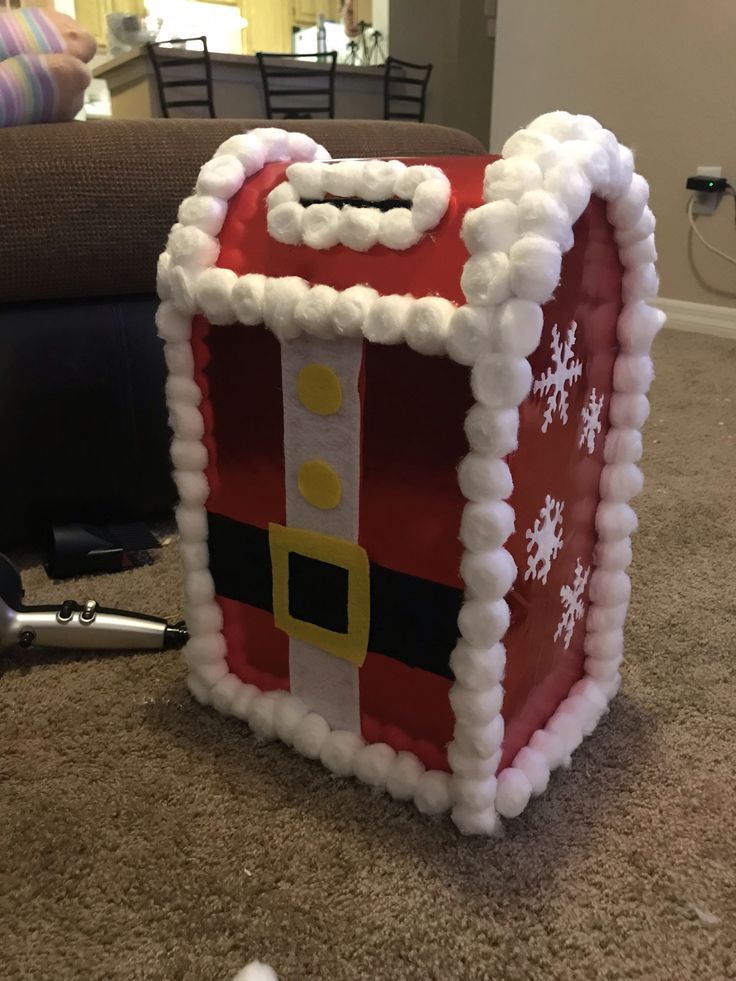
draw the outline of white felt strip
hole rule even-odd
[[[360,434],[361,418],[358,386],[363,346],[362,339],[344,339],[337,343],[313,337],[303,336],[281,345],[284,416],[284,445],[287,525],[356,541],[358,533],[360,464]],[[359,669],[347,661],[320,650],[301,640],[290,638],[289,650],[291,691],[311,709],[324,717],[333,728],[348,730],[360,735]],[[337,413],[320,416],[306,408],[299,400],[298,382],[300,371],[310,365],[326,365],[341,379],[342,400]],[[317,460],[327,463],[339,477],[341,488],[341,501],[334,509],[323,509],[313,506],[301,495],[298,484],[299,470],[305,462]]]

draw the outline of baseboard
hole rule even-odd
[[[659,297],[655,303],[665,312],[667,318],[666,327],[673,329],[732,339],[736,340],[736,307],[728,307],[684,301]]]

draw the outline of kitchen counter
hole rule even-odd
[[[162,115],[152,68],[145,49],[135,49],[98,66],[93,73],[95,78],[104,79],[110,91],[112,115],[118,118],[154,118]],[[219,118],[263,118],[266,114],[257,57],[211,52],[215,112]],[[335,78],[335,113],[337,118],[380,119],[383,115],[383,67],[350,66],[337,64]],[[183,108],[172,110],[177,115],[203,116],[202,108]],[[285,59],[284,67],[309,67],[310,63]],[[197,51],[176,51],[176,57],[202,57]],[[172,77],[178,72],[185,78],[191,75],[185,66],[169,70]],[[199,97],[200,89],[191,91],[192,97]]]

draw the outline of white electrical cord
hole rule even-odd
[[[695,235],[707,249],[729,262],[736,265],[736,257],[731,256],[723,252],[706,241],[698,229],[694,220],[693,209],[695,198],[691,197],[689,201],[687,211],[690,225]],[[733,195],[736,197],[736,193]]]

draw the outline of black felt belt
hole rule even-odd
[[[370,563],[370,628],[368,650],[396,659],[410,666],[450,678],[449,657],[458,637],[457,621],[463,595],[459,589]],[[215,513],[208,513],[210,566],[217,595],[268,611],[273,612],[271,557],[268,531]],[[294,616],[333,630],[346,630],[347,573],[343,569],[291,553],[289,559],[290,612]]]

